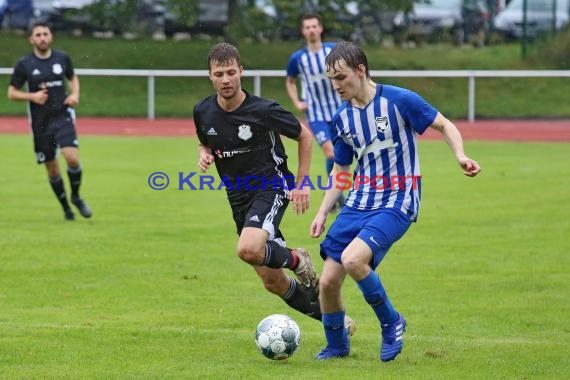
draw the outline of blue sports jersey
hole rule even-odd
[[[396,208],[408,215],[412,221],[416,221],[419,208],[421,192],[421,175],[417,147],[417,133],[422,134],[434,121],[438,111],[416,93],[399,87],[384,85],[377,85],[376,94],[371,102],[362,109],[344,102],[333,118],[334,134],[333,138],[335,161],[339,165],[350,166],[355,158],[356,163],[352,177],[341,173],[341,186],[352,184],[346,202],[346,206],[362,210],[370,210],[382,208]]]
[[[332,84],[326,73],[325,58],[334,47],[336,43],[323,43],[322,48],[318,52],[314,53],[305,48],[299,50],[292,54],[287,66],[287,76],[294,77],[301,77],[302,92],[308,105],[306,115],[308,122],[319,121],[323,121],[330,122],[335,112],[342,103],[341,99],[333,89]]]

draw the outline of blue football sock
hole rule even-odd
[[[330,313],[322,313],[322,321],[324,328],[325,334],[327,341],[327,346],[331,348],[341,349],[349,347],[348,335],[344,325],[345,311]]]
[[[378,275],[375,271],[371,270],[369,274],[363,279],[357,282],[358,286],[363,294],[365,299],[373,309],[381,324],[391,323],[397,320],[398,316],[387,295]]]

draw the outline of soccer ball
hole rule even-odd
[[[283,360],[289,358],[298,348],[300,341],[300,330],[296,322],[290,316],[279,314],[274,314],[266,317],[259,323],[256,329],[255,341],[258,348],[263,355],[268,358],[274,360]]]

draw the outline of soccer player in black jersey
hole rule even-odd
[[[311,154],[312,136],[296,117],[274,101],[251,95],[241,88],[242,67],[239,52],[232,44],[220,43],[211,48],[208,57],[208,70],[216,94],[205,98],[195,106],[193,114],[199,141],[199,169],[204,172],[214,163],[221,179],[226,184],[227,194],[239,237],[237,253],[242,260],[252,265],[268,291],[280,297],[291,307],[316,319],[322,319],[318,299],[318,278],[307,251],[301,248],[289,249],[279,228],[279,224],[290,200],[296,213],[303,213],[309,208],[309,188],[294,188],[294,177],[287,167],[287,158],[280,134],[298,142],[299,165],[296,177],[298,181],[309,174]],[[286,275],[284,268],[292,269],[296,274],[298,281]]]
[[[8,99],[18,101],[28,101],[37,164],[45,164],[51,186],[64,211],[65,219],[71,220],[75,218],[68,201],[56,154],[58,147],[67,162],[67,170],[71,186],[71,201],[78,209],[82,216],[88,218],[92,216],[92,211],[79,195],[82,173],[82,169],[78,154],[78,141],[75,126],[75,113],[73,108],[79,103],[80,90],[79,79],[75,73],[70,57],[65,53],[51,49],[53,37],[49,24],[38,22],[30,27],[29,41],[33,48],[33,52],[21,58],[15,66],[8,90]],[[66,91],[66,79],[71,90],[69,96]],[[29,91],[20,90],[26,82]]]

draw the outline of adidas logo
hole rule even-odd
[[[214,136],[218,135],[214,128],[213,127],[211,128],[207,131],[207,135]]]
[[[39,75],[41,74],[39,70],[37,68],[33,70],[32,75]]]
[[[254,221],[258,222],[260,221],[258,215],[255,215],[249,218],[250,221]]]

